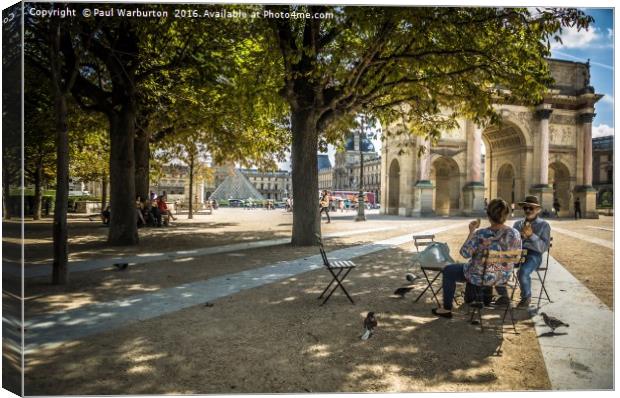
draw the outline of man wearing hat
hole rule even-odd
[[[523,202],[517,203],[523,210],[525,215],[525,219],[517,220],[512,227],[521,232],[522,244],[523,249],[527,249],[527,255],[525,261],[520,267],[517,274],[519,281],[521,295],[521,299],[517,307],[520,308],[527,308],[531,301],[531,275],[540,265],[542,261],[542,254],[548,250],[550,239],[550,224],[538,216],[541,210],[537,196],[527,196]],[[507,304],[508,295],[505,287],[497,287],[497,291],[502,297],[496,301],[497,304]]]

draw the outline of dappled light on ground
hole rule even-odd
[[[505,357],[495,357],[494,352],[502,340],[498,320],[488,317],[489,329],[483,333],[468,323],[464,314],[457,314],[452,320],[436,319],[429,313],[433,305],[428,296],[418,304],[412,304],[413,294],[424,286],[417,281],[417,288],[403,299],[393,299],[390,293],[405,282],[404,273],[411,256],[411,244],[356,258],[357,267],[344,284],[357,302],[352,306],[339,290],[323,307],[317,298],[332,278],[323,268],[213,301],[211,306],[199,305],[104,333],[81,339],[79,345],[69,348],[38,351],[31,356],[39,362],[32,365],[27,375],[32,394],[43,393],[117,394],[224,393],[399,391],[475,391],[548,388],[546,377],[539,372],[543,366],[527,321],[519,324],[521,334],[504,343]],[[380,325],[368,341],[359,340],[366,311],[375,311]],[[63,371],[64,367],[85,357],[92,358],[81,367],[81,374]],[[52,376],[40,358],[54,359],[58,367]],[[525,361],[533,365],[522,372],[516,372],[510,367]],[[327,247],[329,253],[339,246],[336,240]],[[316,248],[309,248],[307,255],[316,255]],[[248,258],[233,257],[234,261],[243,262]],[[186,265],[170,262],[171,267]],[[48,383],[51,376],[57,383]]]

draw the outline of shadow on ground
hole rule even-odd
[[[503,339],[498,319],[486,319],[487,328],[484,333],[467,322],[463,313],[450,320],[438,319],[429,313],[434,304],[429,300],[413,305],[412,298],[422,285],[403,299],[391,298],[392,291],[405,283],[404,271],[412,253],[402,248],[395,248],[354,259],[360,265],[344,283],[356,302],[353,306],[339,291],[322,307],[317,297],[330,280],[330,275],[323,269],[310,272],[214,301],[212,306],[200,305],[65,344],[59,348],[41,350],[27,357],[26,394],[131,394],[352,392],[485,391],[545,389],[549,386],[531,324],[519,321],[520,335],[504,334],[504,357],[493,355]],[[363,319],[368,311],[375,311],[379,322],[375,335],[367,341],[360,340]]]

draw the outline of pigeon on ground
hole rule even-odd
[[[364,327],[364,332],[362,336],[361,337],[362,340],[366,340],[372,336],[374,327],[377,327],[378,323],[374,315],[374,312],[368,312],[367,316],[364,321],[363,325]]]
[[[120,270],[124,270],[128,268],[128,263],[115,263],[114,266],[116,267]]]
[[[555,332],[555,329],[562,326],[569,327],[569,325],[554,317],[547,315],[546,313],[542,312],[541,314],[546,325],[550,327],[551,328],[553,333]]]
[[[404,287],[401,287],[396,289],[393,293],[393,295],[397,295],[401,297],[402,299],[406,293],[410,292],[413,288],[412,286],[408,286]]]
[[[413,283],[417,278],[418,280],[419,276],[412,273],[407,273],[405,277],[406,277],[407,281],[410,281],[408,282]]]

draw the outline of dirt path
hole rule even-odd
[[[359,269],[352,273],[346,284],[357,304],[352,306],[339,292],[324,306],[319,308],[316,298],[329,280],[327,272],[320,270],[240,293],[214,302],[213,308],[202,305],[67,344],[55,349],[42,350],[28,358],[26,394],[111,394],[178,393],[343,392],[488,391],[548,389],[549,385],[530,321],[520,321],[520,335],[505,334],[504,355],[499,357],[492,355],[502,340],[499,329],[491,327],[484,333],[467,323],[462,313],[451,320],[437,319],[429,313],[433,305],[430,301],[412,304],[413,297],[395,299],[390,297],[392,290],[403,283],[403,266],[410,259],[412,244],[358,258]],[[380,325],[375,336],[365,342],[359,340],[362,320],[368,310],[376,311]],[[489,326],[498,325],[498,319],[489,319]]]

